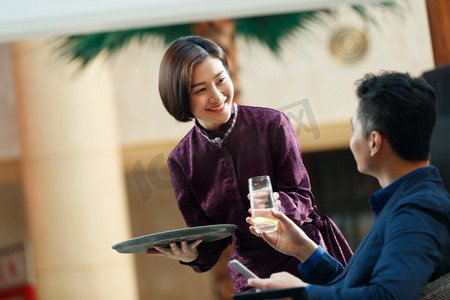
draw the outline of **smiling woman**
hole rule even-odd
[[[248,178],[267,174],[272,182],[274,191],[278,193],[282,211],[305,231],[309,236],[345,265],[352,253],[347,243],[337,227],[328,217],[320,217],[312,195],[308,175],[303,164],[300,147],[293,127],[285,114],[273,109],[235,104],[233,83],[228,73],[228,65],[223,49],[208,39],[195,36],[178,38],[167,49],[160,66],[159,89],[161,98],[168,112],[177,120],[185,122],[195,119],[194,126],[171,152],[168,161],[173,187],[178,206],[188,227],[218,224],[233,224],[237,226],[234,236],[232,259],[237,259],[260,276],[264,277],[277,270],[285,270],[298,276],[298,260],[278,252],[250,233],[246,219],[249,214],[250,203],[248,199]],[[198,240],[188,244],[182,242],[180,247],[174,244],[167,248],[158,248],[147,253],[154,255],[163,255],[190,266],[197,272],[206,272],[216,264],[221,254],[232,242],[232,237],[205,244]],[[234,288],[236,293],[252,290],[245,277],[233,269],[229,269]]]

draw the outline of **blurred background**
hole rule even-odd
[[[80,1],[71,4],[50,0],[40,2],[3,0],[0,4],[0,299],[230,299],[233,293],[226,266],[230,252],[226,251],[217,265],[206,273],[197,273],[173,260],[141,254],[119,254],[110,246],[129,238],[185,227],[174,197],[166,161],[168,154],[194,124],[176,122],[164,109],[157,89],[159,64],[168,43],[180,35],[197,34],[213,39],[225,49],[230,60],[232,77],[237,89],[236,102],[246,105],[271,107],[287,114],[296,130],[320,214],[328,214],[338,225],[354,251],[373,222],[367,198],[380,187],[375,179],[359,174],[348,146],[351,135],[350,120],[357,105],[353,84],[366,73],[393,70],[425,77],[437,90],[441,102],[440,117],[433,143],[432,161],[439,167],[448,188],[450,137],[448,98],[450,50],[450,3],[445,0],[414,0],[378,2],[334,0],[226,1],[201,0],[139,1]]]

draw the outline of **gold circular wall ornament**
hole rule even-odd
[[[368,40],[367,36],[366,31],[353,26],[346,26],[335,29],[331,36],[329,44],[331,55],[338,61],[345,64],[352,64],[358,62],[366,55],[368,48]]]

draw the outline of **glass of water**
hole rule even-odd
[[[255,228],[257,233],[267,232],[266,233],[272,232],[277,230],[278,220],[273,218],[271,211],[275,206],[273,198],[273,194],[270,177],[265,175],[263,176],[253,177],[248,179],[250,198],[251,211],[253,224]]]

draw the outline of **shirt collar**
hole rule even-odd
[[[232,126],[234,126],[233,119],[236,123],[235,116],[237,117],[237,112],[238,106],[237,104],[233,102],[232,105],[230,117],[225,123],[221,124],[217,130],[211,131],[206,130],[198,121],[199,120],[195,119],[195,126],[198,131],[206,138],[211,141],[215,139],[216,138],[224,139],[225,137],[224,136],[230,128]]]
[[[373,194],[369,199],[369,201],[371,208],[374,212],[376,217],[377,217],[391,197],[404,182],[413,175],[418,173],[426,169],[432,168],[432,166],[425,166],[427,167],[422,167],[415,170],[401,177],[393,182],[389,185],[384,188],[379,190]]]

